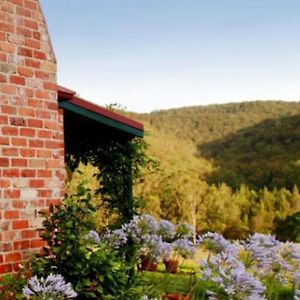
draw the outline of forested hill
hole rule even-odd
[[[175,135],[179,138],[188,139],[198,144],[204,142],[212,141],[223,138],[230,134],[233,134],[240,130],[260,123],[268,119],[277,119],[283,117],[296,115],[300,113],[300,102],[266,101],[256,101],[252,102],[232,103],[226,104],[202,106],[186,107],[175,109],[157,111],[147,114],[136,114],[137,118],[142,121],[150,124],[153,129],[170,134]]]
[[[266,186],[270,188],[286,186],[291,189],[294,184],[300,185],[300,102],[266,101],[254,101],[252,102],[234,103],[218,105],[187,107],[153,112],[148,114],[131,114],[132,117],[143,122],[147,133],[146,139],[150,145],[149,154],[160,161],[164,172],[173,174],[177,172],[181,173],[196,172],[202,180],[212,183],[224,182],[235,189],[244,183],[258,189]]]

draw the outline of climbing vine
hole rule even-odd
[[[98,192],[102,195],[104,202],[111,213],[117,214],[119,218],[115,225],[118,226],[123,223],[129,222],[138,209],[139,205],[138,199],[134,198],[132,191],[132,185],[142,177],[145,170],[153,169],[157,167],[157,163],[151,159],[146,154],[147,145],[143,138],[135,138],[131,140],[110,140],[96,144],[82,143],[78,154],[69,154],[67,161],[70,168],[73,171],[80,161],[84,163],[90,163],[99,168],[100,172],[97,176],[101,184]]]

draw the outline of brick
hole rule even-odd
[[[2,151],[2,155],[5,156],[10,156],[14,157],[19,155],[19,149],[17,148],[3,148]]]
[[[20,136],[29,137],[35,137],[36,133],[36,130],[31,128],[21,128],[20,131]]]
[[[4,169],[3,172],[3,177],[20,177],[20,170],[18,169]]]
[[[14,231],[16,229],[24,229],[29,227],[29,223],[28,220],[16,220],[18,221],[13,221],[13,227]]]
[[[15,250],[19,250],[28,249],[30,246],[30,241],[28,240],[24,240],[26,241],[17,241],[13,243],[13,249]]]
[[[3,114],[7,114],[14,115],[17,113],[17,108],[13,106],[7,105],[2,105],[1,107],[1,111]]]
[[[37,134],[38,138],[48,138],[48,139],[52,138],[52,132],[48,130],[38,130]]]
[[[59,199],[48,199],[46,202],[47,207],[49,207],[51,204],[55,206],[55,205],[59,205],[61,202],[61,200]]]
[[[44,209],[51,202],[58,204],[63,193],[64,174],[63,115],[58,108],[56,78],[56,65],[43,16],[40,11],[39,0],[4,0],[0,7],[0,169],[0,274],[18,270],[18,263],[30,256],[29,251],[23,251],[32,247],[34,252],[44,246],[44,242],[39,239],[37,231],[32,230],[41,225],[43,219],[35,215],[35,210]]]
[[[41,188],[45,186],[45,183],[43,179],[32,179],[34,180],[30,180],[29,185],[30,188]]]
[[[35,77],[41,79],[45,80],[49,80],[49,74],[50,73],[39,70],[36,70],[35,73]]]
[[[0,179],[0,188],[8,188],[10,185],[10,181],[6,179]]]
[[[20,76],[28,77],[32,77],[34,73],[32,69],[27,67],[19,66],[17,69],[18,74],[22,75]]]
[[[7,57],[6,53],[0,53],[0,62],[5,63],[7,63]]]
[[[20,215],[19,211],[15,210],[11,211],[4,211],[4,218],[7,219],[18,219]]]
[[[41,248],[45,246],[46,244],[43,240],[39,239],[37,240],[31,240],[30,243],[30,247],[33,248]]]
[[[0,31],[13,33],[14,31],[14,26],[6,23],[0,22]]]
[[[0,274],[3,274],[12,272],[12,264],[4,264],[0,265]]]
[[[44,89],[48,90],[57,91],[57,85],[55,83],[51,82],[44,82],[44,86],[43,84]]]
[[[37,2],[35,1],[29,0],[25,0],[25,8],[27,8],[33,10],[37,10],[38,6],[37,7]]]
[[[35,92],[35,96],[36,98],[45,99],[50,99],[49,93],[45,91],[43,91],[39,90]]]
[[[25,66],[34,68],[39,69],[41,68],[41,61],[28,58],[25,58]]]
[[[47,190],[38,190],[38,196],[44,198],[48,198],[52,197],[52,190],[51,190],[45,189]],[[49,207],[48,200],[46,202],[46,207]],[[53,200],[52,198],[51,200]]]
[[[17,87],[13,85],[4,85],[0,86],[0,91],[5,94],[16,94],[17,92]]]
[[[28,19],[25,19],[24,22],[24,26],[31,29],[36,30],[38,30],[38,25],[37,21]]]
[[[16,74],[17,70],[17,67],[15,65],[9,64],[2,64],[4,63],[0,64],[0,72],[8,74]]]
[[[26,120],[24,118],[20,117],[14,117],[10,118],[10,125],[15,126],[26,126]]]
[[[7,158],[0,157],[0,167],[8,167],[9,165],[9,159]]]
[[[4,42],[0,42],[0,51],[11,54],[14,54],[16,49],[15,45]]]
[[[8,116],[6,116],[2,115],[2,117],[0,114],[0,124],[3,125],[7,125],[8,123]]]
[[[34,149],[26,148],[24,149],[20,149],[20,153],[21,157],[25,157],[34,158],[36,155],[36,151]]]
[[[23,3],[22,6],[22,7],[17,7],[16,13],[18,14],[16,15],[24,16],[28,18],[31,18],[33,15],[31,10],[29,9],[25,9],[23,6]]]
[[[43,159],[33,159],[29,160],[29,166],[32,168],[44,168],[45,166],[45,160]],[[48,164],[48,161],[47,162]]]
[[[19,108],[18,109],[18,114],[19,116],[30,117],[34,117],[35,115],[35,110],[33,108],[21,107]]]
[[[6,41],[6,33],[4,32],[0,32],[0,41]]]
[[[23,7],[23,0],[12,0],[12,3],[21,7]]]
[[[3,74],[0,74],[0,83],[6,83],[7,81],[7,76]]]
[[[31,140],[33,139],[29,140],[29,147],[36,148],[43,148],[45,145],[44,140],[38,139]]]
[[[10,231],[12,230],[3,232],[3,241],[6,242],[11,242],[13,240],[18,238],[18,232],[14,231]]]
[[[44,127],[48,129],[59,130],[59,124],[55,121],[45,120],[44,123]]]
[[[24,45],[25,41],[24,36],[19,35],[15,34],[8,34],[7,37],[8,42],[16,45]]]
[[[10,83],[18,85],[25,85],[25,78],[21,76],[15,75],[11,75],[10,78]]]
[[[37,50],[35,50],[34,53],[34,58],[37,59],[42,60],[46,60],[46,58],[47,58],[45,53]]]
[[[11,161],[11,166],[14,167],[26,167],[28,166],[28,162],[27,159],[16,159],[12,158]]]
[[[30,201],[30,206],[33,208],[40,208],[45,207],[45,200],[41,199],[37,200],[34,200]]]
[[[12,145],[15,146],[19,146],[26,147],[27,145],[27,140],[26,138],[12,137],[11,140]]]
[[[16,189],[7,189],[9,190],[4,190],[4,198],[9,199],[16,199],[20,197],[20,190]]]
[[[41,40],[41,33],[37,31],[36,31],[34,32],[33,33],[33,38],[37,40]]]
[[[24,169],[26,170],[21,170],[21,177],[32,178],[36,177],[36,170],[28,169]],[[24,198],[24,196],[21,197]]]
[[[3,135],[14,136],[18,136],[18,128],[14,127],[6,127],[6,126],[2,128],[2,133]]]
[[[10,229],[11,223],[10,221],[5,221],[7,222],[2,221],[1,223],[0,221],[0,227],[1,231],[3,231],[4,234],[6,232]],[[8,251],[11,249],[6,250]],[[2,250],[5,251],[5,249]],[[8,245],[7,246],[8,248]]]
[[[25,41],[25,46],[30,48],[39,49],[40,49],[41,45],[41,44],[39,40],[31,39],[27,38]]]
[[[61,162],[57,160],[51,159],[53,160],[47,160],[46,163],[46,168],[49,169],[56,168],[60,168],[61,166]]]
[[[9,145],[9,138],[8,137],[4,137],[0,136],[0,145]]]
[[[28,203],[27,201],[21,200],[13,200],[12,203],[12,208],[21,209],[25,209],[27,207]]]
[[[10,253],[5,255],[5,262],[14,262],[19,261],[23,258],[22,257],[21,253],[17,252],[15,253]]]
[[[37,193],[36,189],[28,188],[26,188],[21,190],[21,198],[25,200],[31,200],[36,199],[37,195]]]
[[[22,238],[25,239],[29,239],[36,238],[38,236],[38,232],[35,230],[25,230],[23,231],[22,232]]]
[[[43,128],[43,122],[42,120],[34,119],[29,119],[28,121],[28,125],[29,127],[38,128]]]

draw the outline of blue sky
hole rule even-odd
[[[131,111],[144,112],[167,108],[262,99],[300,100],[300,0],[55,0],[41,0],[58,61],[58,79],[59,83],[77,91],[81,96],[98,104],[119,103]]]

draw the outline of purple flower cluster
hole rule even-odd
[[[76,298],[77,294],[72,288],[71,283],[65,283],[64,278],[60,275],[51,275],[46,278],[39,278],[35,276],[29,279],[27,285],[23,290],[24,296],[28,299],[58,299],[56,300],[63,299],[69,299]]]
[[[225,253],[221,253],[223,254],[218,254],[207,261],[200,261],[200,271],[202,278],[207,281],[211,281],[219,286],[221,293],[218,295],[211,292],[211,299],[224,299],[222,298],[225,294],[231,298],[229,299],[257,299],[255,300],[264,299],[263,295],[265,288],[260,281],[255,278],[251,273],[246,270],[244,264],[237,260],[235,256],[232,256]]]
[[[237,256],[240,250],[239,248],[240,248],[238,243],[232,243],[224,238],[221,234],[217,233],[208,232],[208,233],[202,235],[198,237],[197,244],[200,245],[205,245],[207,249],[208,249],[216,253],[219,253],[224,252],[232,255]]]
[[[127,243],[128,238],[126,232],[121,228],[122,229],[112,230],[114,231],[109,231],[104,235],[102,240],[105,242],[109,243],[113,248],[118,249]]]
[[[140,249],[140,253],[147,256],[153,261],[157,262],[162,259],[168,259],[175,253],[185,257],[194,255],[195,249],[194,245],[190,242],[190,238],[193,237],[194,232],[190,225],[186,224],[182,224],[176,225],[164,219],[158,221],[150,215],[146,214],[139,216],[135,216],[131,222],[122,226],[122,228],[117,230],[107,232],[102,239],[103,241],[107,242],[115,248],[119,248],[127,243],[128,239],[132,240]]]
[[[265,288],[262,283],[270,281],[278,285],[288,284],[294,286],[295,294],[295,299],[300,299],[300,293],[298,290],[300,282],[300,249],[292,243],[282,243],[275,239],[275,237],[270,235],[258,234],[251,235],[245,242],[230,242],[223,238],[222,235],[215,233],[208,233],[199,237],[198,241],[199,245],[203,246],[212,251],[213,256],[209,256],[207,260],[200,261],[200,272],[202,276],[201,280],[211,282],[215,284],[219,287],[218,292],[209,291],[210,299],[254,299],[252,300],[264,299]]]
[[[158,225],[158,229],[156,233],[159,235],[161,235],[164,240],[169,241],[173,240],[175,238],[176,230],[176,225],[175,225],[171,222],[167,220],[163,219],[159,221]]]
[[[183,257],[184,258],[193,257],[195,254],[196,250],[195,246],[189,239],[185,237],[174,241],[172,244],[173,251],[178,255]]]
[[[96,231],[92,230],[88,232],[88,234],[84,236],[84,239],[89,240],[91,240],[93,243],[98,244],[99,244],[101,240],[99,235]]]

